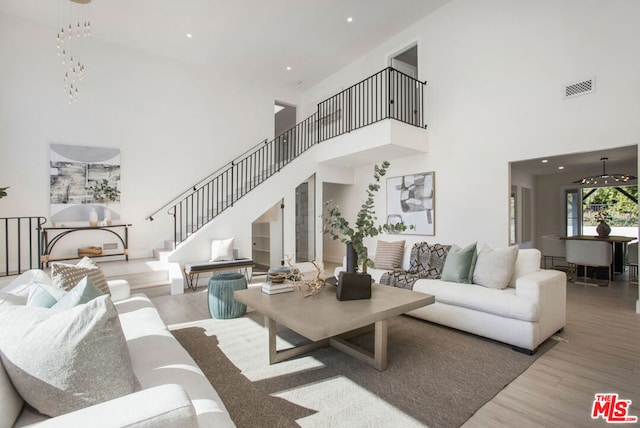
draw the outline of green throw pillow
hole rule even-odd
[[[81,304],[86,303],[104,294],[95,287],[87,275],[71,290],[69,291],[56,302],[51,308],[54,309],[69,309]]]
[[[462,249],[456,245],[452,246],[447,255],[443,269],[441,279],[447,281],[461,283],[471,283],[471,278],[473,271],[473,264],[477,257],[476,250],[476,242]]]
[[[35,283],[31,284],[26,305],[30,307],[50,308],[58,302],[67,292],[60,288],[50,285],[40,283]]]

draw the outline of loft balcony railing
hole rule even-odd
[[[177,246],[252,190],[310,148],[319,143],[385,119],[393,119],[421,128],[426,127],[424,120],[424,86],[427,84],[389,67],[348,88],[319,104],[316,112],[306,119],[272,140],[260,143],[194,185],[147,217],[148,221],[167,207],[169,215],[173,216],[174,242]]]
[[[20,274],[30,269],[36,269],[40,267],[41,242],[41,233],[42,227],[46,222],[46,217],[2,217],[0,220],[0,241],[4,247],[3,258],[0,262],[0,277],[15,275]]]

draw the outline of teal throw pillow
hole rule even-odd
[[[86,276],[71,290],[66,293],[59,301],[50,308],[55,309],[69,309],[81,304],[86,303],[104,294],[94,286],[88,276]]]
[[[26,306],[33,307],[50,308],[58,302],[67,292],[60,288],[50,285],[34,282],[36,283],[31,284],[26,304]]]
[[[441,279],[447,281],[461,283],[471,283],[471,279],[476,258],[477,258],[476,247],[476,242],[462,249],[456,245],[452,246],[447,255],[443,269]]]

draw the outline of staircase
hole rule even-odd
[[[177,247],[223,212],[232,207],[236,202],[312,147],[322,142],[387,119],[392,119],[421,128],[425,127],[423,110],[425,82],[421,82],[401,72],[389,67],[361,81],[320,103],[316,112],[306,119],[272,140],[260,143],[191,187],[149,215],[147,219],[151,221],[164,210],[173,217],[173,243],[170,247]]]

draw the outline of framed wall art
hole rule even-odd
[[[51,222],[78,222],[87,220],[92,209],[97,209],[99,217],[103,218],[106,203],[95,199],[86,189],[106,179],[109,186],[119,189],[120,179],[120,149],[88,147],[60,144],[50,144],[50,192]],[[117,200],[108,203],[112,218],[116,220],[120,219],[119,213],[120,201],[118,195]]]
[[[435,172],[430,172],[387,178],[387,213],[386,222],[392,224],[403,223],[407,226],[414,226],[414,229],[408,229],[401,234],[435,235]]]

